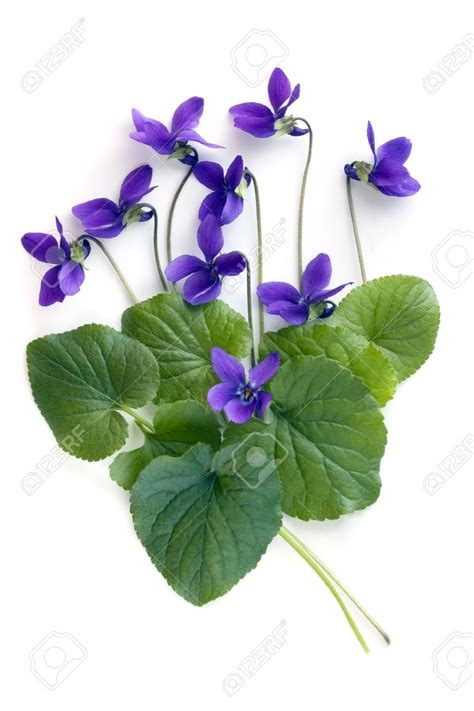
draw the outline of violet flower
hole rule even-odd
[[[107,198],[98,198],[77,205],[72,208],[72,212],[82,223],[84,229],[88,234],[100,238],[111,238],[120,234],[128,224],[139,221],[148,221],[152,215],[152,211],[145,211],[136,204],[156,187],[150,187],[152,176],[152,168],[145,164],[131,171],[125,178],[122,184],[118,204]]]
[[[262,419],[266,408],[272,400],[272,395],[260,388],[275,375],[280,363],[280,356],[278,352],[272,352],[259,364],[251,368],[247,377],[243,366],[237,359],[218,347],[213,347],[211,353],[211,358],[214,371],[222,382],[210,388],[208,392],[208,402],[213,409],[219,412],[223,410],[231,422],[241,424],[249,420],[255,412]]]
[[[250,183],[250,177],[245,173],[243,160],[241,156],[237,156],[229,166],[225,175],[222,166],[216,162],[204,161],[198,162],[193,171],[197,180],[213,191],[204,199],[200,207],[198,216],[201,221],[210,213],[218,217],[221,225],[229,224],[239,216],[243,209],[243,193]]]
[[[234,126],[258,138],[264,138],[276,135],[280,136],[287,134],[294,136],[300,136],[306,134],[309,129],[301,129],[296,126],[296,119],[292,116],[286,116],[289,107],[299,98],[301,85],[297,84],[292,91],[288,77],[280,68],[275,68],[270,77],[268,85],[268,95],[272,109],[263,104],[252,102],[243,103],[231,107],[229,111],[234,119]]]
[[[189,255],[183,255],[172,260],[165,270],[165,274],[168,280],[174,283],[188,276],[184,285],[183,298],[189,303],[196,305],[209,302],[217,298],[221,292],[223,278],[227,276],[235,276],[241,273],[246,267],[245,257],[239,252],[220,254],[224,243],[222,231],[219,220],[215,215],[209,214],[200,224],[197,236],[198,244],[205,257],[205,261],[195,256]]]
[[[268,282],[257,287],[257,294],[260,301],[266,307],[269,314],[281,316],[286,322],[292,325],[301,325],[307,321],[312,311],[317,318],[326,318],[332,314],[335,307],[328,299],[353,282],[349,282],[330,289],[326,288],[330,281],[332,272],[331,261],[327,254],[321,253],[310,262],[303,273],[301,293],[293,286],[284,282]]]
[[[57,240],[53,235],[45,233],[26,233],[21,240],[23,246],[28,253],[40,262],[55,265],[44,274],[42,278],[39,296],[39,305],[48,306],[58,302],[63,302],[65,297],[76,294],[80,289],[85,277],[83,263],[90,253],[90,243],[85,239],[69,243],[64,236],[62,224],[56,216],[57,229],[60,236],[59,245]]]
[[[407,137],[399,137],[386,142],[376,149],[373,127],[369,120],[367,128],[367,136],[374,160],[373,164],[359,161],[346,165],[344,169],[346,174],[349,178],[367,183],[384,194],[390,196],[404,197],[414,195],[421,187],[418,181],[411,177],[404,165],[411,152],[412,144]]]
[[[192,97],[178,106],[173,115],[170,131],[159,121],[146,117],[136,109],[132,109],[132,118],[135,125],[136,131],[129,134],[132,139],[150,146],[159,154],[177,158],[182,162],[193,166],[197,161],[196,151],[187,143],[190,141],[199,143],[211,148],[223,148],[220,145],[209,143],[194,130],[198,125],[204,109],[204,100],[199,97]]]

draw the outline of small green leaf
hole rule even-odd
[[[246,321],[243,317],[221,301],[216,301],[200,306],[192,306],[183,301],[182,296],[176,294],[161,294],[130,308],[123,313],[122,324],[123,331],[147,346],[154,354],[160,367],[161,383],[159,396],[161,402],[173,402],[179,399],[196,399],[206,403],[208,389],[218,381],[211,368],[210,352],[213,346],[218,346],[241,360],[250,353],[251,341],[250,330]]]
[[[140,407],[155,398],[159,380],[159,372],[153,355],[141,344],[109,327],[91,323],[69,332],[40,338],[28,344],[27,353],[28,370],[34,399],[62,448],[80,458],[92,461],[104,458],[121,448],[125,443],[128,431],[127,422],[117,410]]]
[[[335,360],[361,378],[367,385],[381,407],[394,396],[398,382],[395,372],[389,361],[372,343],[368,343],[362,338],[354,335],[347,329],[340,327],[331,327],[325,324],[317,323],[311,323],[303,326],[292,326],[284,328],[276,332],[269,332],[264,335],[260,347],[260,357],[264,357],[270,352],[277,350],[280,354],[282,363],[298,355],[324,355]]]
[[[382,416],[374,399],[361,379],[352,375],[351,371],[342,367],[334,360],[324,357],[300,356],[287,361],[280,369],[270,384],[274,400],[274,420],[268,426],[254,418],[245,425],[231,425],[225,432],[224,443],[229,446],[258,447],[266,440],[265,448],[269,465],[274,465],[278,471],[283,488],[282,506],[284,513],[303,519],[335,519],[342,515],[367,507],[378,498],[380,487],[379,469],[386,442],[386,432]],[[268,445],[273,441],[273,453],[268,451]]]
[[[370,281],[352,290],[340,303],[332,320],[332,324],[343,326],[362,338],[367,342],[372,343],[386,356],[392,365],[400,382],[414,373],[427,359],[433,350],[437,334],[440,316],[439,307],[435,294],[429,283],[418,277],[402,275],[391,275]]]
[[[144,467],[156,457],[166,454],[173,456],[180,456],[196,443],[200,442],[210,444],[215,451],[219,448],[221,440],[219,424],[214,413],[204,407],[195,401],[183,401],[175,403],[160,405],[154,415],[154,423],[156,434],[144,433],[145,440],[143,445],[136,449],[118,454],[110,466],[110,474],[112,479],[125,489],[130,489]]]
[[[222,449],[215,456],[209,445],[197,444],[180,458],[165,456],[156,458],[142,471],[131,491],[131,510],[137,534],[153,562],[169,583],[180,595],[193,604],[201,605],[224,594],[246,574],[255,567],[281,526],[280,485],[276,474],[259,479],[260,470],[246,461],[234,447]]]

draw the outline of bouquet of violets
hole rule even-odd
[[[134,110],[131,138],[184,165],[186,170],[170,207],[166,232],[166,268],[161,265],[157,211],[144,198],[152,193],[152,167],[143,164],[125,176],[117,202],[100,197],[74,206],[71,211],[82,224],[83,234],[69,242],[57,218],[57,234],[26,233],[21,244],[34,259],[49,265],[41,281],[39,304],[47,307],[79,292],[85,277],[85,263],[94,247],[104,252],[133,303],[122,315],[121,330],[94,323],[32,341],[27,348],[28,371],[34,399],[61,448],[79,458],[94,462],[116,454],[109,468],[112,480],[129,492],[135,531],[154,564],[174,590],[192,604],[202,605],[224,594],[255,567],[275,536],[280,535],[312,568],[332,593],[364,650],[369,649],[349,609],[351,602],[389,643],[389,636],[320,559],[282,523],[282,514],[307,521],[333,519],[370,506],[377,500],[381,487],[380,470],[387,434],[381,409],[394,395],[398,384],[414,373],[432,353],[439,323],[439,307],[431,285],[417,276],[393,275],[367,281],[351,190],[352,181],[358,181],[387,196],[408,197],[421,187],[404,166],[412,147],[408,138],[395,138],[376,148],[372,125],[367,130],[371,158],[345,165],[347,192],[362,280],[336,305],[333,299],[354,282],[332,285],[330,256],[316,253],[305,267],[302,259],[304,202],[313,141],[310,122],[289,112],[301,93],[299,84],[292,88],[283,70],[276,68],[268,81],[269,105],[247,102],[230,107],[235,127],[259,139],[278,137],[307,141],[308,153],[302,179],[297,228],[298,276],[295,284],[263,280],[261,212],[257,179],[239,155],[225,169],[217,162],[200,160],[197,148],[222,148],[205,140],[196,130],[204,108],[204,100],[194,96],[176,108],[169,127]],[[161,292],[139,303],[105,244],[135,223],[152,221],[153,245]],[[172,255],[172,223],[185,183],[194,178],[209,190],[197,214],[197,247],[201,254]],[[256,286],[245,253],[225,248],[225,226],[237,219],[251,196],[255,205],[258,265]],[[247,272],[247,319],[219,299],[225,279]],[[142,433],[142,446],[124,451],[130,423]],[[264,332],[264,312],[281,317],[281,330]],[[252,298],[259,301],[258,337],[252,319]],[[145,417],[141,408],[152,405],[154,415]]]

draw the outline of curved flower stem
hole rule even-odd
[[[155,262],[161,283],[163,287],[164,291],[168,291],[168,286],[165,279],[164,274],[162,270],[160,261],[158,243],[158,217],[157,212],[153,205],[146,203],[139,203],[139,207],[144,207],[148,209],[152,212],[154,223],[153,243],[154,251]]]
[[[261,285],[263,281],[263,248],[262,233],[261,210],[259,187],[254,174],[247,170],[247,174],[251,179],[254,188],[256,211],[257,235],[257,249],[258,271],[257,279],[258,285]],[[259,341],[263,337],[265,329],[264,328],[264,312],[263,305],[259,300]]]
[[[198,162],[199,157],[197,151],[193,148],[194,154],[195,162],[189,169],[180,183],[171,203],[168,219],[166,236],[167,252],[167,257],[168,265],[172,260],[171,235],[173,218],[176,205],[179,197],[186,183],[191,176],[193,172],[194,165]],[[174,284],[172,289],[175,289]]]
[[[362,280],[363,284],[367,282],[367,278],[360,239],[353,201],[351,185],[351,179],[347,176],[346,182],[348,201],[350,212],[354,235],[357,252],[360,268]]]
[[[309,135],[308,152],[301,187],[299,207],[298,218],[298,278],[300,286],[302,281],[303,265],[302,243],[303,239],[303,219],[305,195],[307,179],[312,156],[313,140],[313,132],[311,126],[307,120],[298,116],[294,121],[300,121],[306,125],[309,131]]]
[[[333,595],[341,608],[346,619],[362,647],[367,654],[370,651],[361,633],[339,593],[318,563],[304,544],[289,530],[282,526],[279,532],[280,536],[302,557],[319,576]]]
[[[256,358],[255,343],[253,323],[252,301],[251,275],[249,261],[245,254],[241,252],[239,252],[246,263],[247,283],[247,301],[248,321],[251,333],[251,363],[253,368],[256,363]]]
[[[140,429],[146,428],[150,432],[154,433],[155,429],[152,423],[147,420],[134,410],[130,408],[122,403],[118,405],[119,408],[131,416],[136,422]]]
[[[77,240],[78,242],[86,240],[92,242],[98,246],[109,261],[126,291],[133,304],[138,304],[138,299],[128,283],[123,273],[114,259],[99,239],[86,234],[80,236]]]

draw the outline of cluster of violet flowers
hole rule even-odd
[[[133,140],[149,146],[160,155],[176,159],[188,168],[174,198],[167,224],[168,265],[162,272],[158,247],[158,218],[155,207],[141,200],[156,188],[151,186],[153,171],[149,164],[140,165],[129,173],[122,182],[117,202],[103,196],[75,205],[71,212],[81,223],[84,234],[70,241],[66,239],[60,220],[56,218],[57,235],[39,232],[26,233],[22,238],[23,247],[35,259],[50,266],[42,278],[39,297],[40,306],[49,306],[79,292],[85,277],[85,264],[94,243],[107,256],[135,303],[137,299],[102,241],[118,236],[133,223],[153,221],[155,259],[163,289],[184,280],[183,299],[193,306],[209,303],[220,296],[224,278],[240,275],[246,268],[248,281],[250,277],[246,256],[238,251],[224,251],[223,227],[235,221],[243,211],[246,191],[253,184],[258,204],[258,188],[255,177],[245,165],[242,156],[236,155],[225,171],[220,163],[208,160],[200,161],[196,145],[218,150],[221,146],[207,141],[196,131],[204,110],[204,99],[193,96],[178,106],[173,115],[170,128],[133,108],[132,117],[135,129],[130,135]],[[318,254],[302,269],[302,220],[306,182],[311,156],[313,134],[309,121],[288,112],[300,96],[300,84],[292,88],[288,78],[279,67],[271,73],[268,85],[269,105],[252,102],[237,104],[229,109],[235,127],[259,139],[287,136],[299,138],[309,134],[308,155],[301,189],[298,232],[299,268],[299,287],[285,282],[261,282],[262,247],[259,208],[257,204],[257,223],[259,243],[259,283],[256,291],[260,304],[260,332],[263,333],[263,306],[268,314],[280,316],[286,323],[297,327],[311,319],[326,319],[334,312],[335,304],[330,300],[353,281],[330,287],[332,268],[328,254]],[[279,355],[273,352],[257,366],[252,355],[252,366],[247,377],[242,363],[220,349],[213,348],[212,365],[221,382],[210,389],[208,397],[211,407],[226,414],[229,420],[242,424],[256,414],[262,419],[272,396],[261,388],[275,373],[279,364]],[[388,196],[405,197],[416,193],[421,187],[404,166],[411,152],[411,142],[403,137],[393,139],[376,148],[373,127],[368,122],[367,137],[372,156],[371,162],[355,161],[345,166],[348,197],[362,277],[366,282],[365,269],[352,200],[351,181],[359,181]],[[177,200],[186,182],[192,176],[209,190],[198,211],[197,245],[203,258],[188,254],[171,259],[171,239],[172,219]],[[251,307],[249,298],[249,322],[251,322]]]

